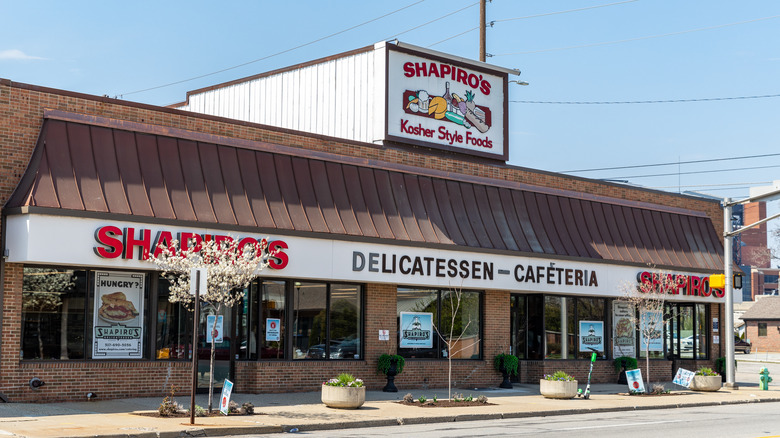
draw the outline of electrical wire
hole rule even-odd
[[[653,177],[671,176],[682,175],[687,175],[709,173],[720,172],[729,172],[745,170],[765,169],[770,168],[780,168],[780,165],[776,164],[776,165],[761,166],[725,169],[699,171],[680,172],[660,174],[643,175],[625,176],[621,176],[609,177],[609,179],[633,179]]]
[[[391,40],[396,38],[399,36],[422,27],[443,19],[460,12],[478,5],[479,3],[477,2],[440,17],[422,24],[403,31],[389,37],[382,39],[385,41]]]
[[[530,51],[518,52],[499,54],[494,54],[494,57],[527,54],[531,54],[555,51],[568,50],[573,49],[615,44],[670,36],[674,36],[689,33],[716,29],[731,26],[750,23],[765,20],[772,19],[780,17],[780,15],[775,15],[773,16],[765,17],[737,22],[701,28],[655,35],[639,37],[620,40],[596,43],[572,46],[538,50]]]
[[[490,28],[495,23],[532,18],[573,12],[577,12],[585,10],[617,5],[639,1],[640,0],[628,0],[624,1],[594,6],[561,11],[512,18],[496,20],[490,21]],[[478,29],[479,27],[477,26],[451,36],[427,46],[429,48],[455,38],[466,34]],[[492,56],[499,56],[497,55],[489,55]]]
[[[314,44],[376,21],[404,10],[426,1],[427,0],[420,0],[408,5],[370,20],[348,28],[300,45],[269,55],[233,66],[209,73],[157,86],[120,94],[115,97],[123,97],[127,95],[135,94],[154,90],[195,80],[211,76],[238,68],[261,61],[286,53]]]
[[[490,22],[492,28],[493,23],[503,22],[526,19],[561,14],[565,13],[576,12],[593,9],[623,4],[635,2],[640,0],[628,0],[624,1],[581,8],[552,12],[520,17],[504,19],[494,20]],[[498,54],[493,56],[499,56]]]
[[[712,162],[737,160],[746,159],[780,156],[780,152],[773,154],[766,154],[743,156],[709,159],[695,160],[671,162],[639,165],[622,166],[599,168],[583,169],[557,172],[560,173],[576,173],[596,171],[629,169],[665,166],[687,164],[695,164]]]
[[[510,100],[511,103],[542,104],[580,105],[611,105],[634,104],[648,104],[671,103],[699,102],[716,101],[739,100],[753,99],[772,98],[780,97],[780,94],[771,94],[769,95],[739,96],[735,97],[723,97],[707,98],[685,99],[656,100],[636,101],[538,101],[516,100]]]
[[[757,182],[745,182],[722,184],[705,184],[685,185],[663,186],[649,187],[655,189],[681,188],[698,187],[725,187],[727,188],[732,187],[736,184],[741,185],[745,185],[746,187],[755,186],[761,184],[772,184],[772,181],[761,181]]]

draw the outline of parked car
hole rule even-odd
[[[739,338],[735,338],[734,345],[735,352],[740,351],[744,353],[745,354],[749,354],[751,350],[752,345],[750,342],[743,340]]]
[[[681,339],[680,344],[681,350],[684,351],[691,351],[693,348],[693,336],[688,336],[688,337]]]

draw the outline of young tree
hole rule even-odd
[[[665,306],[667,294],[683,286],[685,281],[684,276],[671,274],[664,272],[651,272],[649,277],[642,277],[639,285],[625,283],[621,286],[624,296],[620,300],[629,303],[635,310],[631,319],[634,327],[640,334],[640,346],[644,347],[646,359],[646,391],[650,392],[650,347],[652,343],[662,340],[664,325],[668,320],[667,310]]]
[[[471,315],[464,315],[461,309],[461,304],[464,299],[462,289],[453,289],[447,292],[448,303],[444,302],[441,308],[442,313],[440,319],[445,327],[437,327],[435,323],[432,325],[435,331],[447,348],[448,370],[448,399],[452,399],[452,360],[454,356],[463,351],[473,347],[481,341],[478,338],[465,345],[460,345],[464,335],[469,336],[478,334],[478,327],[476,327],[476,322],[472,321]],[[447,331],[446,324],[450,325]],[[473,308],[479,308],[474,306],[469,306]],[[443,330],[445,334],[441,334]]]
[[[243,291],[268,263],[267,241],[263,239],[260,243],[248,243],[241,246],[238,240],[230,238],[220,241],[212,240],[199,242],[191,241],[181,249],[178,241],[173,240],[169,246],[160,245],[155,254],[150,254],[148,260],[163,270],[163,274],[170,282],[169,302],[180,303],[190,311],[194,310],[195,298],[190,293],[190,273],[192,269],[207,269],[207,290],[200,292],[200,300],[210,306],[214,313],[214,325],[206,328],[211,335],[208,411],[212,412],[215,348],[217,317],[223,306],[230,308],[244,297]],[[197,354],[197,346],[193,346],[193,354]]]

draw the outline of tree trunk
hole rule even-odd
[[[646,382],[646,393],[650,393],[651,392],[650,383],[650,378],[649,359],[649,338],[646,347],[646,369],[647,373]]]

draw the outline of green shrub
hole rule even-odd
[[[494,367],[497,371],[501,372],[503,367],[509,375],[518,375],[519,360],[517,356],[509,354],[502,353],[495,356],[494,361]]]
[[[377,370],[381,373],[386,375],[391,366],[391,363],[394,359],[396,362],[396,369],[397,374],[401,374],[403,370],[405,364],[405,360],[402,356],[398,355],[383,354],[378,358],[377,365]]]
[[[622,356],[614,359],[615,372],[620,372],[624,368],[626,370],[630,370],[637,369],[638,365],[637,359],[632,357]]]

